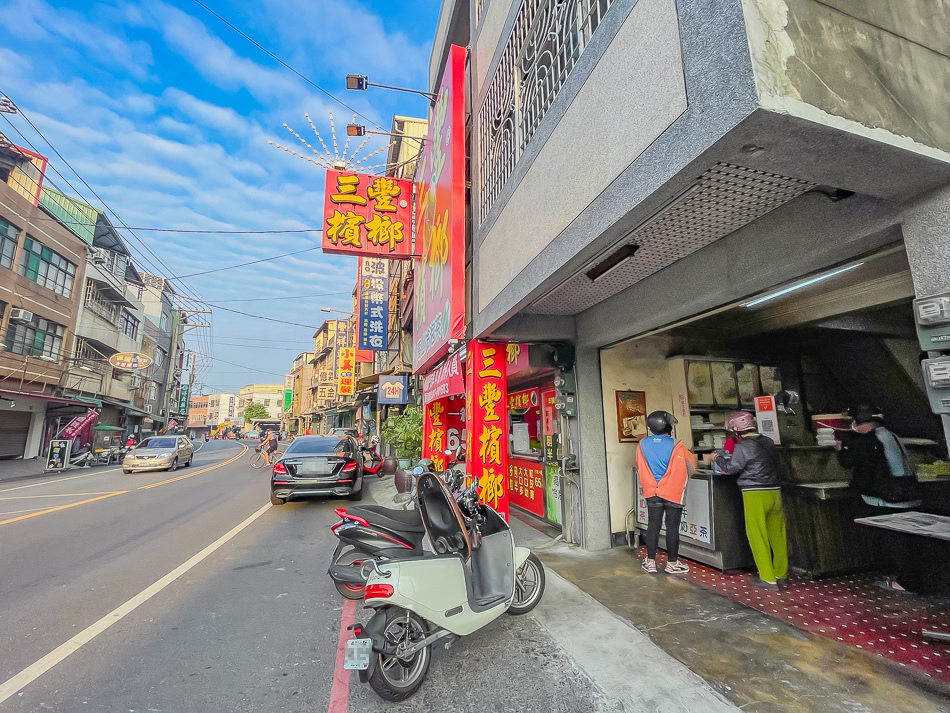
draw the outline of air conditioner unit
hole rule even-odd
[[[34,314],[31,312],[21,308],[12,308],[10,314],[10,322],[21,322],[25,323],[33,321]]]
[[[93,248],[90,260],[93,264],[102,265],[106,263],[106,257],[104,253],[100,250]]]

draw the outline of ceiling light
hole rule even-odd
[[[768,295],[761,297],[755,299],[742,305],[744,307],[753,307],[823,281],[854,269],[865,263],[861,262],[856,264],[841,268],[825,274],[817,276],[796,284],[790,286]]]
[[[618,267],[628,259],[633,256],[638,249],[639,245],[632,243],[624,245],[587,271],[585,274],[591,281],[596,281],[612,271]]]

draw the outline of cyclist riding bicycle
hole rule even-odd
[[[263,449],[266,466],[270,466],[270,454],[277,451],[278,447],[278,438],[273,429],[268,429],[265,436]]]

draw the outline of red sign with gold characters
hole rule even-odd
[[[505,345],[487,343],[473,340],[469,343],[466,367],[466,424],[468,444],[467,461],[469,474],[478,477],[480,500],[493,508],[508,520],[508,494],[506,485],[508,476],[508,425]]]
[[[411,181],[389,177],[328,169],[326,176],[325,200],[322,247],[324,252],[332,253],[409,259],[412,255],[412,186]]]
[[[355,380],[354,375],[355,349],[351,347],[341,347],[338,352],[339,356],[338,373],[338,394],[342,396],[351,395],[354,393],[354,384]]]
[[[545,517],[544,468],[541,463],[523,459],[511,458],[508,469],[508,480],[509,498],[511,503],[540,517]]]
[[[413,317],[413,373],[422,374],[448,351],[450,340],[463,340],[465,336],[465,194],[466,190],[465,129],[465,64],[466,48],[452,45],[450,50],[436,104],[431,113],[428,135],[416,173],[416,232],[419,257],[415,263],[415,305]]]

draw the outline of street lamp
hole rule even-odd
[[[417,141],[423,146],[427,137],[412,136],[404,133],[390,132],[385,132],[366,129],[365,125],[353,123],[346,126],[347,137],[361,137],[367,134],[380,135],[395,137]]]
[[[373,83],[368,81],[367,77],[363,75],[349,74],[346,77],[346,86],[347,90],[364,91],[370,86],[404,92],[418,94],[424,96],[434,103],[437,99],[436,95],[432,93],[423,91]]]
[[[321,312],[336,312],[347,315],[351,317],[357,316],[354,314],[356,313],[336,309],[323,307],[325,308],[321,308]]]

